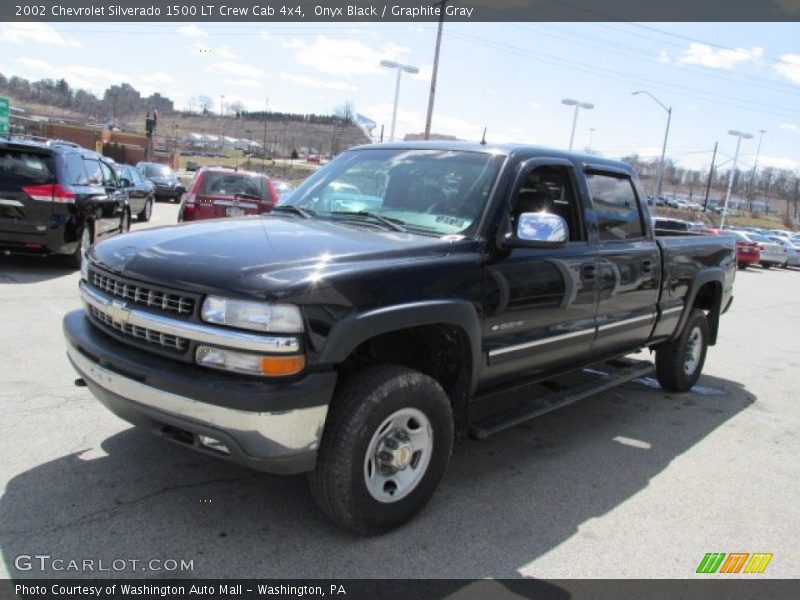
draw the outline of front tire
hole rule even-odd
[[[346,382],[338,393],[329,415],[319,452],[316,470],[309,477],[312,496],[323,511],[338,524],[362,534],[385,532],[406,523],[427,504],[437,487],[449,462],[453,441],[453,415],[448,397],[438,382],[426,375],[408,368],[394,365],[379,365],[360,372]]]
[[[707,319],[703,311],[695,308],[691,313],[680,336],[676,340],[660,345],[656,350],[656,377],[663,388],[676,392],[687,392],[697,381],[702,371],[708,346],[709,330]]]

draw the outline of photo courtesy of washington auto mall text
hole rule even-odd
[[[748,600],[797,598],[800,529],[800,411],[797,404],[800,270],[800,0],[634,2],[617,0],[3,0],[0,14],[0,600],[337,598],[403,600],[494,598]]]

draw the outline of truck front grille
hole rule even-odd
[[[91,284],[97,289],[115,297],[131,301],[137,304],[183,315],[190,315],[194,313],[195,302],[194,298],[175,293],[168,293],[137,284],[127,282],[92,269],[90,279]]]
[[[97,308],[93,306],[88,306],[89,314],[95,319],[105,326],[114,330],[120,334],[169,350],[179,352],[185,352],[189,344],[189,340],[185,338],[160,332],[155,331],[142,327],[125,323],[115,322],[112,317]]]

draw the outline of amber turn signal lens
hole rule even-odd
[[[261,368],[264,375],[269,376],[285,376],[297,374],[303,370],[305,366],[305,355],[296,355],[294,356],[276,356],[262,357],[261,362]]]

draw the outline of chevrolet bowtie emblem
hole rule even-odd
[[[113,322],[122,324],[126,324],[129,320],[131,311],[126,308],[125,302],[113,301],[107,306],[106,311],[107,315],[112,318]]]

